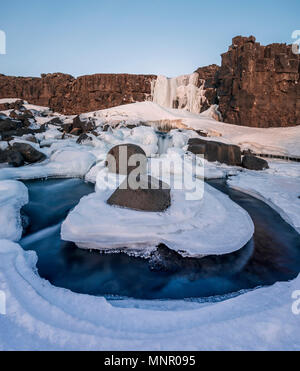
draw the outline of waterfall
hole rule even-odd
[[[160,132],[157,132],[158,140],[158,155],[160,156],[167,153],[172,144],[172,138],[169,134]]]
[[[207,99],[205,96],[205,81],[200,79],[198,73],[194,73],[189,75],[185,75],[173,78],[168,78],[164,76],[158,76],[158,78],[152,82],[152,98],[153,102],[168,108],[176,108],[185,110],[199,114],[203,105]]]

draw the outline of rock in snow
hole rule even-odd
[[[119,174],[125,175],[129,175],[132,171],[138,168],[140,174],[145,174],[147,170],[147,159],[146,154],[142,148],[136,145],[132,144],[124,144],[113,147],[108,153],[106,162],[109,170],[109,172]]]
[[[170,189],[168,185],[157,179],[146,175],[140,177],[135,185],[137,188],[133,189],[129,183],[127,178],[120,186],[110,197],[107,202],[109,205],[122,207],[134,210],[153,212],[163,212],[170,207],[171,203]]]
[[[242,162],[242,166],[247,169],[252,170],[258,170],[256,171],[264,170],[269,168],[268,163],[266,160],[262,159],[252,155],[245,155],[243,158]]]

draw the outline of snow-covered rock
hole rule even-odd
[[[85,175],[96,162],[96,158],[91,152],[81,150],[83,151],[68,149],[55,152],[47,163],[40,165],[34,165],[18,168],[4,168],[0,169],[0,179],[33,179],[53,177],[69,178],[74,177],[84,177]]]
[[[106,250],[116,250],[125,249],[125,251],[139,251],[144,255],[144,250],[151,249],[160,243],[164,243],[170,248],[179,252],[185,256],[200,257],[204,255],[219,255],[229,253],[240,249],[250,240],[254,232],[253,222],[247,213],[223,194],[208,185],[205,185],[204,196],[201,200],[187,201],[185,191],[171,189],[172,203],[170,208],[163,213],[152,213],[119,208],[108,205],[106,201],[112,193],[112,189],[100,189],[95,193],[83,198],[75,209],[69,215],[62,225],[62,240],[75,242],[80,248]]]

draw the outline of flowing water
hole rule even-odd
[[[186,270],[173,273],[150,271],[147,260],[127,256],[126,254],[104,255],[96,251],[79,250],[73,243],[64,242],[60,238],[60,226],[70,210],[75,207],[81,197],[93,192],[94,186],[77,179],[24,181],[29,190],[30,202],[23,210],[30,217],[30,225],[21,242],[24,249],[37,251],[38,259],[37,267],[40,276],[48,280],[55,286],[66,288],[78,293],[121,297],[130,297],[142,299],[174,299],[207,297],[232,293],[245,289],[249,289],[295,278],[300,273],[300,238],[298,233],[290,226],[273,210],[261,201],[240,192],[229,189],[223,181],[213,181],[209,183],[227,194],[250,214],[255,224],[255,234],[252,240],[238,252],[220,257],[209,257],[202,259],[196,271],[187,272]]]

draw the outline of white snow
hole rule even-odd
[[[153,301],[149,303],[149,310],[145,301],[142,309],[132,307],[133,301],[124,301],[122,307],[115,307],[103,298],[76,294],[64,289],[56,288],[36,275],[36,255],[32,252],[26,252],[18,245],[1,239],[0,244],[0,290],[5,292],[7,300],[7,314],[0,316],[0,350],[136,350],[171,351],[213,350],[300,350],[299,317],[292,313],[292,293],[300,287],[300,277],[291,282],[280,283],[268,288],[261,288],[224,301],[207,305],[198,305],[183,301],[177,302],[176,310],[168,309],[168,302],[157,300],[155,309],[151,309]]]
[[[21,239],[23,229],[20,214],[20,210],[24,205],[28,203],[28,191],[26,187],[23,183],[15,181],[5,180],[7,181],[0,181],[0,239],[6,239],[14,241],[17,241]]]
[[[270,163],[270,169],[264,172],[248,171],[240,172],[238,176],[233,177],[228,180],[228,183],[230,187],[240,190],[262,200],[277,211],[280,215],[300,233],[300,167],[298,164],[278,162],[274,161]]]
[[[15,98],[3,98],[1,99],[0,100],[0,104],[4,104],[6,103],[10,104],[14,103],[19,100],[21,100],[23,99]],[[28,103],[27,102],[23,100],[24,101],[24,103]]]
[[[75,150],[66,148],[65,150],[60,150],[56,152],[51,156],[49,161],[43,164],[36,164],[18,168],[6,168],[0,169],[0,180],[5,179],[32,179],[54,177],[83,177],[90,169],[96,161],[96,158],[93,154],[83,150]]]
[[[84,115],[94,117],[99,120],[99,123],[108,122],[125,122],[128,124],[134,124],[142,122],[150,122],[164,120],[168,120],[172,122],[177,122],[177,126],[180,126],[179,121],[187,127],[197,130],[203,130],[208,132],[213,137],[210,139],[239,145],[243,149],[250,149],[259,154],[268,154],[300,157],[300,126],[285,128],[270,128],[266,129],[246,127],[224,123],[215,120],[207,114],[203,114],[199,115],[183,110],[172,109],[163,107],[151,102],[142,102],[90,113]]]

